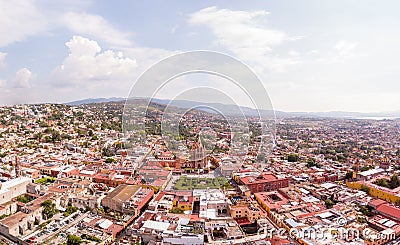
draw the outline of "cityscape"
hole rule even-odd
[[[84,242],[91,244],[310,244],[394,244],[400,232],[400,179],[397,175],[400,171],[398,136],[400,120],[379,120],[293,117],[276,119],[276,145],[270,155],[255,154],[252,149],[260,142],[253,136],[248,153],[229,153],[231,135],[226,129],[224,120],[219,120],[217,114],[195,110],[182,119],[183,136],[189,148],[187,154],[177,154],[169,148],[153,124],[147,127],[149,133],[144,143],[132,144],[122,133],[122,114],[124,102],[104,102],[72,106],[59,104],[40,104],[1,107],[1,211],[0,230],[4,241],[34,244],[75,244]],[[204,122],[212,122],[214,128],[218,129],[214,148],[207,150],[208,138],[195,135]],[[165,105],[151,104],[153,113],[161,113]],[[320,229],[326,231],[321,238]]]
[[[400,2],[394,0],[278,1],[270,0],[230,1],[122,0],[110,1],[88,0],[0,0],[0,245],[306,245],[400,245],[400,70],[398,66],[400,53]]]

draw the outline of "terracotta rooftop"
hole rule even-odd
[[[14,225],[18,224],[21,220],[27,216],[28,214],[20,211],[16,213],[1,220],[0,223],[4,225],[4,226],[11,227]]]
[[[387,204],[387,202],[383,200],[379,199],[374,199],[375,200],[371,200],[369,203],[369,205],[373,206],[378,207],[383,204]]]
[[[278,179],[275,175],[271,174],[263,174],[256,177],[252,176],[248,176],[240,178],[241,181],[245,184],[251,184],[264,183],[278,180]]]
[[[141,187],[140,186],[130,185],[121,185],[116,188],[104,198],[107,199],[114,199],[119,201],[120,202],[125,202],[129,200]]]
[[[397,220],[400,220],[400,209],[394,206],[387,204],[381,204],[377,209],[380,213],[385,214],[392,217]]]
[[[54,197],[54,195],[49,193],[47,195],[41,196],[34,200],[26,204],[25,207],[26,208],[30,210],[34,211],[41,207],[42,203],[47,200],[49,200]]]

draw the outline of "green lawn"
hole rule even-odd
[[[174,187],[175,189],[180,190],[185,190],[202,189],[209,188],[213,189],[217,189],[222,187],[231,188],[232,186],[228,183],[227,179],[223,177],[209,178],[194,178],[182,176],[176,183]]]
[[[35,183],[43,185],[50,183],[51,183],[55,182],[56,178],[50,177],[43,177],[43,178],[36,180]]]

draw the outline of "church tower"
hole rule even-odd
[[[18,158],[19,157],[15,156],[15,173],[17,178],[22,176],[21,172],[22,174],[22,172],[21,168],[19,164]]]

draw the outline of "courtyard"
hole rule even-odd
[[[218,189],[223,187],[228,188],[232,188],[232,187],[229,183],[226,178],[220,176],[213,178],[198,177],[193,177],[181,176],[174,186],[174,189],[179,190],[183,190],[204,189],[209,188],[214,189]]]

